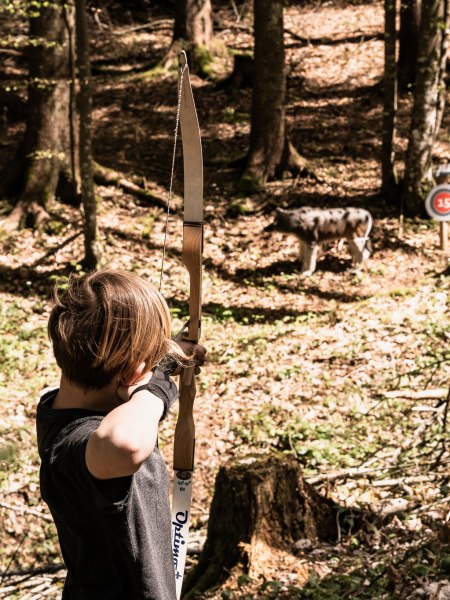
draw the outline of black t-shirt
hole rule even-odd
[[[56,525],[62,553],[68,571],[62,596],[64,600],[175,600],[176,596],[171,544],[171,524],[169,504],[169,483],[167,469],[157,447],[133,476],[97,481],[89,472],[85,463],[85,447],[90,434],[97,429],[105,413],[79,409],[52,409],[51,405],[57,391],[53,390],[42,397],[37,408],[37,433],[39,453],[41,458],[40,481],[42,497],[49,507]]]

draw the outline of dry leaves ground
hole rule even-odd
[[[296,550],[295,558],[264,566],[269,580],[250,579],[237,569],[223,586],[205,598],[425,598],[446,588],[441,582],[449,578],[450,496],[446,392],[450,369],[447,259],[439,254],[436,224],[406,220],[402,232],[394,211],[383,203],[378,194],[383,44],[377,37],[384,25],[381,2],[362,4],[313,3],[286,7],[286,27],[297,35],[327,42],[306,44],[287,33],[288,117],[291,137],[318,178],[277,181],[256,199],[233,197],[238,171],[219,162],[243,154],[248,141],[251,94],[245,89],[234,98],[215,88],[214,82],[192,78],[203,137],[206,185],[205,204],[204,340],[210,361],[201,374],[196,410],[197,446],[192,535],[198,544],[204,539],[216,469],[233,457],[276,450],[294,454],[318,489],[346,507],[359,507],[386,516],[385,526],[341,538],[336,545],[313,544]],[[68,274],[82,255],[82,237],[71,238],[81,228],[79,211],[55,203],[49,227],[41,234],[26,230],[1,238],[1,335],[0,496],[0,598],[59,598],[63,575],[54,527],[39,496],[34,417],[39,390],[58,381],[45,331],[54,279]],[[171,22],[165,15],[152,15],[157,28],[129,31],[134,24],[103,8],[95,13],[96,96],[95,100],[96,158],[102,163],[130,174],[144,175],[154,190],[167,197],[176,102],[175,74],[135,73],[132,69],[163,53],[169,42]],[[375,253],[363,274],[350,273],[348,251],[331,244],[320,258],[317,272],[309,279],[301,279],[295,238],[263,232],[273,206],[355,206],[367,206],[375,216],[373,239]],[[158,284],[165,224],[164,213],[114,188],[99,186],[99,226],[106,262],[139,272]],[[186,316],[187,280],[180,258],[181,217],[170,216],[163,288],[174,315],[174,330],[179,329]],[[238,30],[230,5],[220,9],[220,39],[235,50],[251,48],[250,16],[245,14]],[[0,148],[2,158],[12,151],[24,124],[20,122],[9,128]],[[409,97],[402,100],[398,152],[405,151]],[[447,120],[435,152],[435,164],[449,159]],[[174,416],[161,430],[161,442],[169,467]],[[181,164],[177,162],[175,192],[181,194]],[[299,573],[310,573],[304,590]],[[230,68],[230,60],[222,57],[219,68]]]

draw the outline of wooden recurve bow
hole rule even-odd
[[[179,113],[183,152],[184,174],[184,213],[182,259],[189,276],[189,319],[186,333],[182,339],[197,343],[200,337],[202,304],[202,261],[203,239],[203,169],[200,131],[189,76],[189,70],[185,52],[181,52],[179,58]],[[175,430],[173,467],[174,471],[174,489],[172,511],[172,542],[177,594],[180,599],[185,563],[190,519],[192,486],[192,475],[194,467],[195,429],[193,414],[193,406],[196,394],[195,365],[184,368],[180,376],[179,391],[179,415]]]

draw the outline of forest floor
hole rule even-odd
[[[448,598],[450,571],[450,498],[447,394],[450,371],[447,258],[439,252],[436,223],[406,219],[401,227],[395,211],[379,195],[382,100],[380,82],[383,66],[383,3],[310,3],[286,7],[286,44],[289,73],[287,113],[290,137],[316,176],[271,182],[263,193],[248,199],[235,196],[239,170],[225,164],[244,153],[248,144],[251,90],[228,95],[211,80],[191,77],[202,134],[205,165],[205,237],[203,342],[208,349],[208,363],[202,370],[196,407],[197,446],[192,533],[196,547],[204,541],[217,468],[237,457],[276,450],[296,456],[308,480],[343,507],[358,507],[385,520],[326,544],[316,540],[302,550],[292,550],[295,561],[268,561],[260,573],[249,578],[241,564],[219,588],[205,594],[204,598],[248,598],[379,599]],[[1,236],[1,300],[0,524],[0,598],[59,598],[64,575],[54,527],[39,494],[34,419],[39,390],[58,382],[46,331],[54,280],[66,277],[83,255],[80,211],[54,202],[51,221],[41,234],[28,229]],[[120,17],[104,7],[93,13],[95,85],[95,158],[106,166],[146,178],[150,189],[166,200],[170,174],[176,106],[176,73],[148,70],[169,46],[172,22],[165,14]],[[362,274],[351,273],[348,251],[330,243],[320,256],[317,272],[310,278],[301,278],[296,239],[262,230],[272,221],[274,206],[365,206],[374,214],[373,255]],[[98,187],[99,227],[105,262],[146,275],[158,286],[165,226],[165,211],[113,187]],[[186,318],[187,278],[181,262],[181,215],[170,215],[162,288],[174,316],[174,332]],[[218,11],[217,34],[222,43],[237,51],[251,50],[250,15],[244,14],[238,24],[230,3]],[[19,120],[9,123],[0,144],[0,160],[4,161],[17,145],[25,124]],[[401,161],[406,145],[410,97],[401,98],[397,149]],[[450,161],[447,115],[434,154],[435,165]],[[162,425],[161,444],[169,468],[174,417]],[[22,66],[6,61],[5,73],[19,88],[25,77]],[[182,166],[177,159],[174,206],[182,192]],[[231,59],[224,54],[217,64],[217,78],[231,69]],[[312,39],[307,45],[291,33]],[[149,21],[152,27],[137,28]]]

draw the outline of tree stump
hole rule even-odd
[[[236,54],[234,57],[234,64],[232,73],[227,77],[221,81],[218,82],[216,86],[219,89],[223,89],[227,92],[233,94],[244,88],[252,88],[254,79],[254,60],[252,56],[244,54]]]
[[[192,598],[209,588],[224,581],[233,567],[241,563],[250,577],[273,579],[276,573],[270,569],[271,564],[287,563],[292,572],[296,572],[300,581],[306,582],[308,575],[307,568],[298,561],[294,554],[294,543],[303,538],[333,542],[338,538],[337,514],[339,510],[340,531],[344,530],[346,525],[342,523],[342,510],[332,501],[323,497],[303,478],[299,464],[294,457],[280,456],[245,458],[221,468],[216,478],[214,495],[211,507],[206,542],[197,564],[186,577],[183,593],[184,600]]]

